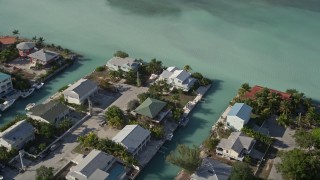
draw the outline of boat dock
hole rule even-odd
[[[216,120],[216,124],[215,122],[212,127],[212,131],[216,130],[215,129],[215,125],[220,122],[223,122],[221,123],[226,124],[226,119],[228,114],[232,107],[232,106],[229,105],[226,109],[221,115],[217,121]]]
[[[183,108],[183,114],[179,123],[179,125],[185,127],[189,121],[189,117],[188,119],[187,117],[198,103],[202,101],[203,97],[208,90],[210,89],[211,85],[211,84],[209,85],[204,87],[204,86],[199,87],[196,92],[197,94],[197,95],[193,101],[189,101]]]

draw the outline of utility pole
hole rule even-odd
[[[89,114],[92,115],[92,103],[90,99],[90,97],[88,97],[88,101],[89,109]]]
[[[25,170],[25,167],[23,163],[23,159],[22,159],[24,155],[24,150],[20,150],[19,153],[20,158],[21,162],[22,170]]]
[[[141,82],[138,70],[137,73],[137,86],[140,87],[141,86]]]

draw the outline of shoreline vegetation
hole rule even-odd
[[[247,83],[243,83],[239,89],[237,95],[233,98],[225,112],[213,126],[209,137],[204,141],[199,149],[202,153],[197,153],[197,156],[205,156],[233,166],[229,179],[234,180],[246,177],[245,179],[268,179],[271,168],[270,166],[274,165],[281,174],[284,179],[318,179],[320,175],[317,171],[320,167],[320,134],[320,114],[311,98],[307,98],[303,93],[293,89],[289,89],[284,92],[277,91],[267,88],[259,87],[259,91],[254,92],[257,86],[252,87]],[[241,131],[248,136],[253,138],[257,141],[253,148],[265,155],[260,159],[255,159],[246,154],[242,163],[234,160],[230,160],[222,157],[216,154],[215,150],[221,138],[227,138],[232,131],[225,126],[226,114],[235,103],[245,103],[252,107],[253,109],[249,123],[243,127]],[[276,123],[284,128],[284,130],[289,129],[295,133],[290,137],[296,142],[297,146],[292,145],[292,147],[282,148],[275,144],[280,142],[279,138],[273,137],[269,135],[265,135],[258,131],[254,130],[253,126],[262,127],[264,123],[271,119],[275,119]],[[191,158],[193,155],[176,160],[172,160],[173,153],[167,157],[167,161],[183,168],[175,179],[188,179],[192,173],[196,171],[199,166],[195,167],[190,170],[186,165],[191,162],[196,163],[195,158]],[[282,160],[277,164],[273,164],[274,157]],[[189,159],[187,163],[181,162],[185,159]],[[303,161],[306,163],[301,163]]]
[[[34,37],[30,39],[18,36],[21,35],[17,29],[12,32],[12,36],[0,36],[3,37],[15,37],[15,42],[7,47],[0,49],[0,72],[8,74],[12,76],[12,81],[14,89],[22,90],[29,89],[34,82],[43,82],[49,79],[55,75],[69,66],[73,64],[74,60],[82,56],[66,48],[64,48],[59,45],[45,43],[45,39],[42,37]],[[31,42],[35,44],[35,49],[39,50],[42,49],[55,52],[59,54],[60,58],[56,61],[45,67],[40,64],[36,64],[36,66],[32,69],[28,67],[29,65],[24,62],[19,62],[19,59],[25,59],[20,56],[16,47],[17,43],[18,44],[22,42]],[[25,60],[26,62],[29,60]]]

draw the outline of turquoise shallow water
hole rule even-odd
[[[104,64],[116,50],[123,50],[128,52],[131,56],[147,60],[156,57],[164,62],[166,66],[175,65],[182,67],[186,64],[190,64],[194,71],[198,71],[215,80],[214,86],[206,98],[206,102],[199,105],[192,115],[190,123],[185,129],[181,129],[176,133],[172,142],[164,145],[169,148],[167,152],[175,148],[178,143],[194,144],[199,145],[208,134],[211,126],[219,116],[242,83],[247,82],[266,86],[281,90],[289,88],[296,88],[314,99],[319,100],[320,50],[320,2],[316,0],[290,0],[200,0],[196,1],[186,0],[165,0],[161,1],[151,0],[98,0],[94,1],[78,0],[0,0],[0,35],[10,34],[13,29],[19,29],[23,37],[44,36],[47,42],[58,44],[83,54],[87,58],[48,83],[39,93],[26,100],[21,100],[1,117],[0,125],[10,121],[18,112],[23,113],[25,105],[29,102],[41,102],[55,92],[61,87],[78,79],[93,70],[96,66]],[[164,161],[165,154],[159,153],[142,173],[139,179],[172,179],[180,169],[169,164]]]

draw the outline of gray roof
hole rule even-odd
[[[227,180],[231,173],[232,167],[228,165],[212,159],[210,158],[204,158],[201,165],[195,173],[190,176],[191,178],[191,180]]]
[[[150,131],[141,127],[142,126],[136,125],[126,125],[114,138],[113,136],[113,141],[118,142],[116,143],[121,143],[127,148],[129,152],[134,153],[135,151],[142,142],[150,135]]]
[[[65,95],[75,98],[79,99],[90,91],[95,88],[97,88],[97,84],[91,80],[85,79],[82,78],[75,83],[68,87],[63,93]]]
[[[252,107],[251,107],[244,103],[235,103],[229,112],[227,116],[236,116],[244,120],[248,120],[245,118],[250,117],[251,111],[252,111]]]
[[[29,50],[35,47],[35,43],[31,42],[22,42],[16,45],[16,47],[17,49],[22,50]]]
[[[19,143],[18,141],[22,142],[26,139],[30,137],[32,135],[34,135],[34,127],[29,123],[25,120],[23,120],[16,123],[4,131],[0,133],[0,137],[4,140],[10,144]]]
[[[70,175],[80,180],[94,179],[96,177],[100,177],[98,178],[102,180],[107,179],[107,178],[109,174],[105,171],[109,170],[106,168],[111,166],[108,165],[113,162],[115,160],[114,156],[108,154],[104,152],[97,150],[92,150],[80,163],[73,168],[71,173],[70,171]]]
[[[10,75],[0,72],[0,81],[6,80],[7,79],[11,77]]]
[[[217,147],[219,147],[223,149],[231,149],[239,153],[244,149],[249,150],[250,146],[254,139],[250,137],[245,136],[242,132],[232,132],[228,138],[229,139],[222,138],[219,143]]]
[[[57,57],[59,54],[55,52],[47,50],[42,49],[40,50],[28,55],[28,57],[36,59],[47,62]]]
[[[64,112],[69,109],[67,106],[59,102],[55,101],[51,101],[45,104],[40,104],[30,109],[29,113],[30,113],[35,116],[38,116],[50,122],[50,123],[54,123],[56,118],[57,117]]]
[[[113,57],[106,63],[111,64],[117,66],[122,66],[127,65],[131,67],[132,66],[138,64],[135,59],[128,57],[124,58],[118,57]]]
[[[166,78],[168,78],[174,73],[169,71],[165,70],[160,74],[160,77],[168,79]]]

